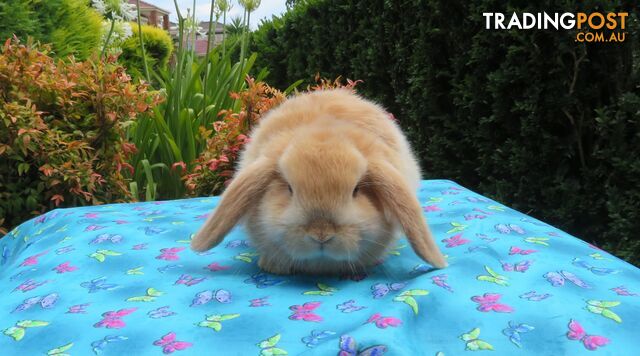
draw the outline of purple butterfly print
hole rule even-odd
[[[281,284],[286,280],[279,278],[272,277],[264,272],[258,272],[260,273],[253,274],[250,278],[243,281],[248,284],[255,284],[257,288],[261,289]]]
[[[143,250],[147,249],[148,243],[143,243],[141,244],[137,244],[132,247],[132,250]]]
[[[112,222],[114,222],[119,225],[126,224],[127,224],[131,223],[125,220],[115,220]]]
[[[501,298],[501,295],[496,293],[486,293],[482,296],[475,296],[470,299],[479,304],[477,310],[485,312],[493,311],[503,313],[510,313],[514,311],[514,309],[508,305],[499,303],[499,299]]]
[[[507,336],[512,343],[521,348],[521,334],[529,332],[535,329],[534,327],[524,323],[518,324],[512,321],[508,321],[508,327],[502,331],[505,336]]]
[[[18,312],[23,311],[29,309],[34,306],[39,304],[43,309],[49,309],[53,307],[57,302],[59,297],[57,293],[51,293],[51,294],[29,298],[24,300],[13,312]]]
[[[116,284],[110,284],[106,283],[106,277],[100,277],[90,281],[84,282],[81,283],[80,286],[88,289],[88,293],[94,293],[101,290],[105,290],[106,291],[114,289],[118,287],[118,285]]]
[[[583,261],[578,258],[574,258],[572,264],[586,269],[597,275],[603,276],[606,275],[615,274],[619,272],[619,270],[612,269],[601,267],[596,267],[591,265],[585,261]]]
[[[153,210],[151,211],[144,211],[138,214],[140,216],[147,216],[156,215],[160,215],[164,212],[161,210]]]
[[[482,214],[468,213],[464,215],[465,220],[470,220],[481,219],[479,220],[484,219],[488,216]]]
[[[450,292],[454,292],[450,285],[448,285],[446,281],[448,277],[446,274],[441,274],[432,277],[432,282],[436,285]]]
[[[489,247],[485,245],[478,245],[476,246],[472,246],[468,247],[467,251],[464,253],[471,253],[477,251],[477,250],[486,249]]]
[[[0,265],[4,265],[8,260],[11,255],[11,251],[9,250],[7,246],[3,246],[1,261]]]
[[[151,236],[163,233],[164,232],[168,230],[166,229],[150,226],[146,226],[148,227],[141,227],[137,229],[142,230],[144,230],[146,236]]]
[[[161,337],[159,340],[154,341],[153,344],[154,345],[162,347],[164,354],[170,354],[176,351],[184,350],[192,346],[192,343],[181,341],[176,341],[176,335],[173,331]]]
[[[490,243],[498,240],[498,238],[491,238],[488,236],[484,234],[478,233],[476,233],[476,237],[477,237]]]
[[[71,245],[67,246],[65,246],[60,248],[56,250],[56,254],[59,255],[65,254],[71,252],[75,250],[75,248]]]
[[[583,281],[574,274],[570,272],[564,271],[558,271],[556,272],[553,271],[545,273],[544,276],[551,285],[555,287],[563,286],[566,280],[581,288],[590,289],[591,287],[590,285]]]
[[[393,283],[389,284],[377,283],[379,284],[374,284],[371,288],[373,297],[374,299],[378,299],[383,297],[386,296],[389,292],[394,291],[398,291],[405,287],[407,283]]]
[[[168,317],[177,314],[174,312],[169,310],[170,306],[164,306],[156,309],[152,310],[147,313],[148,314],[150,318],[156,319]]]
[[[229,303],[233,300],[231,298],[231,294],[228,290],[220,289],[215,291],[209,290],[204,291],[197,293],[192,301],[191,307],[205,304],[215,299],[217,301],[224,304]]]
[[[36,288],[49,282],[51,281],[46,280],[42,282],[38,282],[34,280],[30,279],[29,279],[17,286],[13,291],[22,291],[23,293],[29,291],[36,289]]]
[[[91,345],[95,354],[98,355],[102,352],[104,351],[104,349],[108,344],[113,342],[126,340],[129,338],[125,336],[112,335],[108,335],[103,338],[104,339],[97,340],[91,343]]]
[[[62,263],[52,269],[53,270],[57,272],[59,274],[70,272],[72,272],[78,269],[78,267],[72,266],[68,263],[71,263],[67,261],[67,262]]]
[[[173,269],[179,268],[183,267],[183,265],[177,264],[170,264],[160,267],[157,268],[157,269],[160,273],[164,273]]]
[[[640,294],[629,292],[628,289],[624,286],[619,286],[617,287],[611,288],[610,290],[614,291],[617,295],[624,296],[637,296]]]
[[[466,198],[469,202],[476,203],[480,202],[482,203],[486,203],[491,202],[487,199],[482,197],[475,197],[471,196]]]
[[[344,313],[350,313],[361,310],[367,308],[364,306],[359,306],[355,305],[355,300],[352,299],[337,305],[336,308],[337,309]]]
[[[250,246],[247,240],[235,240],[228,242],[225,247],[228,248],[239,248],[243,247],[247,248],[250,247]]]
[[[328,330],[324,331],[312,330],[310,334],[310,335],[301,338],[301,341],[308,347],[312,348],[316,346],[324,339],[336,334],[335,332]]]
[[[419,272],[428,272],[433,270],[436,269],[428,265],[422,263],[417,265],[413,268],[414,271]]]
[[[521,299],[525,299],[531,301],[541,301],[548,298],[552,296],[553,295],[547,293],[543,294],[537,294],[535,290],[533,290],[519,296]]]
[[[175,285],[179,285],[181,284],[187,286],[192,286],[197,284],[205,280],[207,278],[205,277],[199,278],[195,278],[187,274],[182,274],[174,284]]]
[[[423,209],[424,212],[436,212],[441,211],[441,208],[436,205],[431,205],[427,206],[424,206]]]
[[[210,215],[207,213],[199,215],[198,215],[194,218],[197,220],[203,220],[205,219]]]
[[[26,266],[32,266],[38,264],[38,258],[45,255],[50,251],[48,250],[41,252],[32,256],[26,258],[20,265],[21,267]]]
[[[339,345],[340,351],[337,356],[382,356],[387,351],[387,347],[384,345],[376,345],[360,349],[357,344],[354,338],[348,335],[342,335],[339,340]]]
[[[77,314],[81,313],[82,314],[86,314],[86,309],[90,304],[91,303],[86,303],[84,304],[80,304],[71,306],[66,313]]]
[[[259,298],[250,300],[250,307],[258,307],[269,306],[268,300],[266,300],[270,297],[261,297],[263,298]]]
[[[519,272],[523,273],[527,271],[533,262],[534,261],[526,260],[513,264],[509,263],[501,261],[500,261],[502,265],[503,270],[509,272]]]
[[[99,213],[86,213],[81,216],[87,219],[92,219],[97,218],[99,217]]]
[[[122,242],[122,236],[117,234],[101,234],[94,238],[91,242],[90,240],[89,244],[100,244],[108,241],[112,243],[118,243]]]
[[[88,226],[87,226],[84,231],[86,232],[89,231],[95,231],[100,230],[106,228],[106,226],[103,226],[92,224]]]

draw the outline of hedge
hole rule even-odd
[[[363,94],[383,104],[398,118],[419,156],[426,177],[451,179],[579,236],[636,264],[640,263],[640,148],[640,57],[637,1],[600,3],[544,0],[535,3],[515,0],[503,1],[425,0],[402,1],[310,0],[301,2],[280,18],[265,21],[252,35],[251,49],[259,53],[258,66],[270,69],[269,83],[281,89],[299,78],[311,81],[316,72],[325,77],[343,76],[365,81],[359,88]],[[575,32],[571,30],[485,30],[483,12],[514,12],[628,11],[626,42],[619,43],[583,43],[575,41]]]
[[[167,31],[157,27],[149,25],[142,25],[142,31],[146,57],[149,68],[155,71],[166,69],[173,49],[173,42]],[[133,35],[124,41],[122,45],[122,53],[119,58],[122,63],[126,67],[129,74],[133,74],[142,78],[144,71],[142,53],[139,40],[139,33],[137,23],[131,23]]]

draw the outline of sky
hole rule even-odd
[[[256,29],[259,24],[261,19],[266,18],[271,18],[272,15],[280,15],[286,11],[285,0],[262,0],[260,6],[251,15],[251,28]],[[210,8],[211,4],[211,0],[196,0],[196,15],[199,20],[208,21]],[[171,12],[170,19],[175,22],[177,18],[175,9],[174,0],[143,0]],[[236,0],[231,0],[232,7],[230,12],[227,15],[227,21],[233,17],[242,17],[243,10]],[[193,0],[177,0],[178,5],[182,14],[186,15],[187,9],[193,7]]]

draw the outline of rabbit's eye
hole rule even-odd
[[[288,190],[290,193],[291,194],[293,194],[293,192],[292,188],[290,184],[287,184]]]
[[[355,197],[359,192],[359,188],[360,187],[356,186],[353,191],[353,197]]]

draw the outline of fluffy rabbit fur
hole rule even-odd
[[[295,96],[271,111],[260,122],[242,154],[237,173],[224,193],[218,206],[192,241],[191,248],[197,251],[207,250],[219,244],[225,236],[240,220],[244,220],[251,240],[260,253],[259,266],[266,271],[278,274],[306,273],[311,274],[331,274],[358,273],[382,260],[391,245],[404,232],[418,256],[435,267],[442,268],[448,265],[439,250],[423,217],[421,208],[415,194],[420,182],[420,171],[409,145],[399,128],[382,108],[345,90],[330,90]]]

